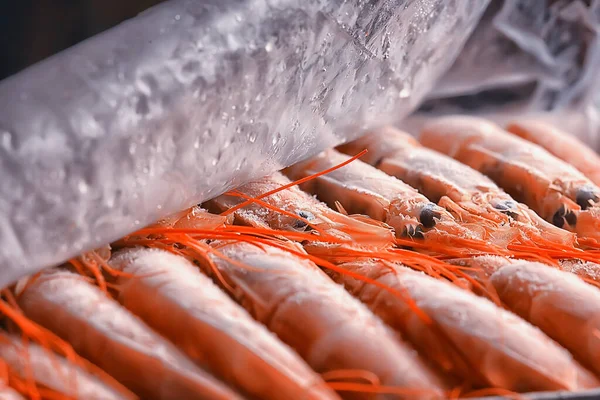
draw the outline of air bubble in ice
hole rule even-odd
[[[3,148],[9,151],[13,151],[13,136],[11,132],[7,131],[2,131],[1,135],[0,136],[0,141]]]
[[[257,135],[255,131],[251,131],[248,137],[248,138],[250,142],[250,143],[254,143],[256,141],[257,137]]]
[[[173,18],[177,21],[179,21],[181,19],[181,15],[178,14]]]
[[[79,180],[77,186],[80,193],[83,194],[87,193],[89,188],[87,183],[83,180]]]
[[[200,139],[201,138],[197,137],[196,138],[194,141],[193,145],[194,149],[199,149],[200,145]]]

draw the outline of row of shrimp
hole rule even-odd
[[[418,140],[388,127],[293,166],[160,221],[112,244],[112,248],[87,253],[61,266],[22,280],[3,291],[0,309],[4,324],[0,339],[1,377],[0,398],[171,399],[285,399],[387,398],[430,399],[493,395],[517,396],[523,392],[591,389],[600,386],[600,368],[595,361],[600,353],[600,294],[592,214],[600,192],[582,173],[539,148],[485,121],[454,116],[427,124]],[[494,142],[493,136],[536,148],[519,152]],[[529,132],[524,123],[512,131]],[[542,176],[550,180],[544,193]]]

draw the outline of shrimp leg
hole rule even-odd
[[[155,333],[136,317],[94,286],[88,283],[77,274],[58,270],[44,273],[27,286],[19,297],[19,303],[26,316],[55,333],[73,345],[75,350],[94,363],[145,399],[165,399],[173,397],[191,399],[203,399],[208,397],[216,399],[231,399],[239,397],[224,385],[196,366],[171,344]]]
[[[214,242],[210,244],[221,254],[211,256],[215,266],[234,290],[232,294],[257,320],[266,324],[269,329],[298,352],[316,372],[325,373],[335,370],[365,370],[378,377],[381,384],[385,386],[398,387],[400,398],[439,398],[443,392],[443,384],[415,354],[410,346],[397,340],[387,327],[362,304],[333,282],[312,262],[283,249],[264,243],[259,247],[248,243],[234,242]],[[301,247],[290,245],[292,249],[301,254]],[[210,272],[206,265],[204,270]]]
[[[0,332],[0,357],[13,372],[24,378],[32,378],[39,385],[72,398],[98,400],[136,399],[137,397],[108,376],[97,369],[90,371],[81,365],[77,365],[38,345],[31,343],[25,345],[20,338]]]
[[[307,366],[304,361],[260,324],[253,320],[245,310],[235,303],[192,264],[183,257],[158,249],[131,248],[118,251],[110,261],[112,267],[135,277],[119,277],[119,300],[127,308],[139,316],[150,326],[169,339],[193,360],[230,384],[251,395],[266,399],[336,399],[336,395],[326,387],[322,379]]]
[[[505,128],[510,132],[520,137],[536,144],[544,148],[555,156],[572,165],[580,171],[596,185],[600,186],[600,156],[594,151],[575,137],[564,132],[547,123],[530,118],[525,118],[510,122]]]

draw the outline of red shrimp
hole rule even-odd
[[[600,237],[600,189],[574,167],[555,157],[542,148],[501,129],[496,125],[481,118],[460,116],[451,116],[437,119],[425,125],[421,133],[420,139],[422,144],[452,157],[487,175],[516,199],[525,203],[542,217],[557,226],[577,233],[579,239],[590,239],[596,243]]]
[[[119,277],[119,300],[127,308],[139,316],[154,329],[169,339],[198,364],[206,368],[216,376],[246,393],[264,399],[336,399],[335,393],[328,389],[322,379],[308,367],[302,359],[250,316],[246,311],[234,302],[185,258],[160,249],[133,248],[120,250],[109,262],[112,267],[134,277]]]
[[[592,375],[573,361],[570,354],[547,337],[541,331],[489,301],[447,283],[401,266],[377,260],[359,260],[339,266],[356,274],[367,276],[386,286],[406,294],[406,299],[402,299],[379,287],[362,282],[347,274],[329,272],[330,276],[366,304],[390,326],[416,345],[419,350],[447,371],[466,379],[477,385],[486,385],[518,391],[553,390],[573,390],[595,387],[598,383]],[[440,334],[444,335],[453,346],[447,346],[448,342],[440,340]],[[423,313],[425,317],[415,312],[415,307]]]
[[[416,139],[405,133],[390,127],[386,127],[340,147],[341,151],[349,154],[365,149],[369,150],[364,161],[416,188],[431,200],[444,207],[458,219],[468,223],[478,223],[487,228],[489,238],[499,234],[505,235],[507,230],[500,227],[511,226],[517,228],[509,231],[519,240],[529,242],[534,237],[539,245],[540,240],[545,241],[547,246],[554,247],[554,243],[573,246],[575,242],[575,235],[552,225],[541,218],[525,205],[517,202],[483,174],[449,157],[421,146]]]
[[[72,345],[76,351],[98,366],[145,399],[166,399],[170,398],[203,399],[234,399],[239,397],[224,385],[199,368],[171,344],[154,332],[140,320],[79,275],[65,271],[55,270],[45,272],[38,277],[30,281],[19,297],[19,303],[26,316],[60,336]]]
[[[267,325],[269,329],[298,352],[315,371],[326,374],[336,370],[362,370],[377,378],[378,382],[400,398],[441,398],[444,385],[414,352],[410,346],[396,339],[377,317],[340,287],[331,281],[314,263],[285,250],[289,246],[301,255],[303,249],[297,245],[287,244],[283,247],[273,247],[276,242],[264,243],[259,246],[248,243],[229,241],[221,242],[217,241],[210,244],[219,254],[211,253],[212,264],[205,263],[203,270],[210,274],[213,267],[217,269],[232,289],[231,295],[259,321]]]

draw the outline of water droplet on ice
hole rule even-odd
[[[89,188],[87,184],[84,180],[80,180],[78,183],[78,189],[81,194],[84,194],[88,192],[88,188]]]
[[[2,147],[7,150],[12,151],[13,149],[13,135],[9,132],[4,130],[1,134],[0,139]]]
[[[177,21],[179,21],[181,18],[182,17],[178,14],[177,14],[174,19]]]
[[[250,143],[254,143],[256,141],[257,137],[256,131],[255,133],[254,131],[250,133],[248,138],[249,138]]]

